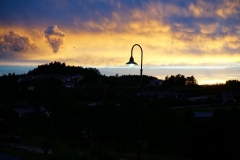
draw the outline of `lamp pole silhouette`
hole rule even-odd
[[[131,52],[131,56],[129,60],[130,61],[125,64],[130,65],[128,66],[132,67],[138,63],[134,62],[133,53],[133,49],[135,46],[139,46],[141,50],[141,61],[140,76],[140,91],[139,100],[138,104],[139,102],[138,118],[138,126],[137,141],[137,160],[140,160],[140,153],[141,143],[140,139],[141,127],[141,116],[142,102],[141,104],[142,96],[142,70],[143,72],[142,68],[143,56],[143,52],[142,47],[138,44],[134,44],[132,47]]]

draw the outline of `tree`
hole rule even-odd
[[[240,87],[240,81],[238,80],[227,80],[226,83],[226,87],[228,87],[230,89],[239,89]]]
[[[184,75],[179,74],[177,75],[176,76],[176,84],[180,86],[184,86],[186,82],[186,79]]]
[[[192,77],[187,77],[186,80],[186,85],[197,85],[197,81],[194,76],[190,76]]]
[[[168,80],[169,78],[168,74],[165,78],[165,80]]]

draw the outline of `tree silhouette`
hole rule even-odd
[[[194,76],[190,76],[192,77],[187,77],[186,80],[186,85],[197,85],[197,81]]]
[[[172,75],[169,77],[170,76],[166,76],[164,81],[163,84],[163,85],[168,86],[178,86],[193,85],[197,85],[197,81],[194,76],[188,77],[185,78],[185,76],[180,74],[175,75],[177,76]]]

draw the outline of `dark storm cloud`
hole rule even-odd
[[[97,20],[102,16],[106,16],[110,15],[112,11],[116,9],[115,1],[103,1],[99,0],[95,1],[83,0],[73,0],[69,1],[65,0],[51,0],[47,1],[31,0],[0,0],[0,25],[5,25],[28,24],[43,24],[50,23],[54,22],[54,24],[63,25],[68,25],[68,27],[73,25],[73,16],[79,16],[83,22],[90,19]]]
[[[29,50],[33,50],[33,51],[37,49],[37,47],[31,40],[31,39],[25,36],[23,36],[20,34],[16,33],[13,31],[9,31],[9,32],[3,35],[0,35],[0,52],[7,52],[11,51],[18,52],[24,52]]]
[[[65,35],[60,29],[59,30],[57,26],[48,26],[46,30],[44,31],[44,35],[46,39],[47,42],[52,49],[54,53],[58,52],[60,48],[63,44],[63,39],[65,36]]]
[[[72,28],[77,27],[74,25],[76,17],[81,22],[76,26],[89,31],[89,28],[84,25],[84,23],[91,20],[97,23],[102,23],[103,19],[108,19],[109,21],[113,21],[112,17],[113,13],[118,13],[122,20],[117,25],[124,25],[125,20],[127,21],[131,20],[132,9],[139,9],[140,11],[144,11],[149,8],[149,4],[162,4],[164,12],[159,12],[162,16],[164,22],[169,24],[172,26],[180,21],[186,25],[193,25],[197,22],[209,23],[209,21],[213,22],[220,21],[223,23],[229,19],[229,17],[233,17],[234,21],[239,20],[239,16],[240,4],[238,7],[239,0],[233,0],[229,1],[225,0],[213,0],[209,1],[197,0],[163,0],[159,1],[147,0],[80,0],[53,0],[49,1],[29,0],[8,0],[0,0],[0,25],[5,24],[12,25],[17,23],[24,24],[49,24],[53,23],[62,26],[66,26]],[[174,12],[172,8],[168,8],[169,5],[173,5],[179,7]],[[97,29],[90,28],[94,31]],[[224,24],[228,26],[228,23]]]
[[[66,35],[60,30],[59,30],[57,26],[48,26],[46,30],[44,32],[45,35],[52,36],[64,37]]]

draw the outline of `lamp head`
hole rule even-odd
[[[133,67],[135,66],[133,65],[138,65],[135,61],[134,63],[134,58],[131,56],[129,60],[130,61],[126,63],[128,66],[132,68]]]

